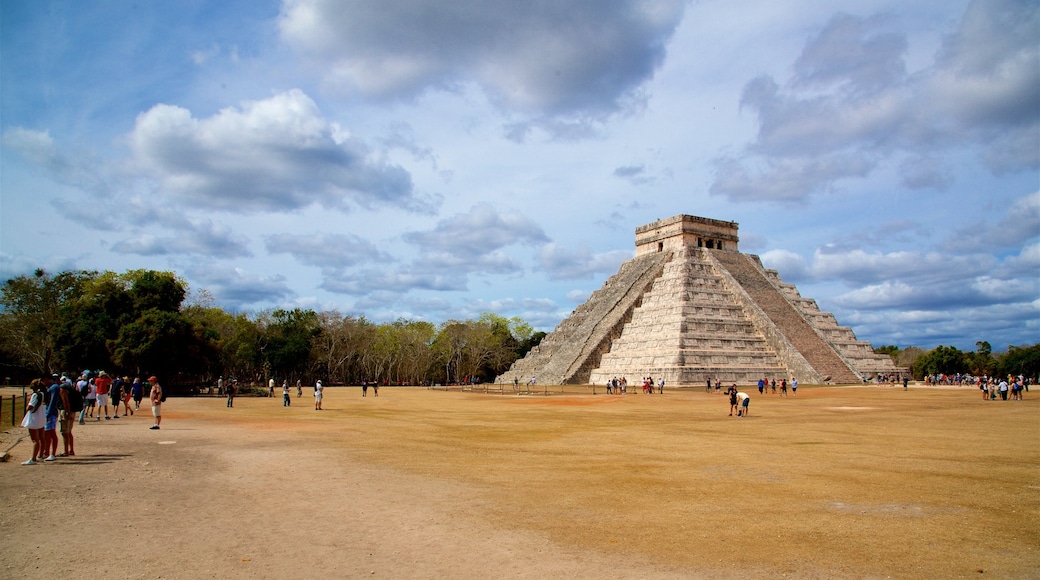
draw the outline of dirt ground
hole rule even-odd
[[[173,398],[165,404],[162,430],[152,432],[149,413],[75,426],[77,457],[22,467],[32,448],[27,438],[12,449],[10,462],[0,464],[0,578],[111,577],[134,578],[767,578],[1040,578],[1040,393],[1027,393],[1025,402],[984,401],[972,388],[802,387],[795,398],[751,392],[750,418],[728,417],[728,397],[695,390],[621,396],[583,393],[526,396],[384,388],[363,398],[359,388],[326,388],[325,411],[315,411],[309,388],[286,409],[279,399],[238,398],[230,410],[221,398]],[[4,450],[25,432],[17,427],[0,436]]]

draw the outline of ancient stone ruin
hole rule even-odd
[[[539,384],[604,384],[609,378],[626,376],[631,383],[647,376],[664,379],[667,385],[703,385],[709,380],[741,385],[754,384],[761,378],[798,379],[801,384],[855,383],[882,373],[899,372],[889,357],[874,353],[870,343],[858,340],[850,328],[839,326],[832,314],[820,311],[814,300],[802,297],[793,285],[784,283],[776,271],[764,269],[758,256],[738,252],[738,223],[680,214],[636,228],[636,256],[622,264],[619,270],[536,347],[496,379],[496,383],[529,382],[533,376]]]

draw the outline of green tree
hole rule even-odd
[[[1035,379],[1040,375],[1040,344],[1025,347],[1009,346],[1007,352],[1002,354],[997,361],[995,375],[1002,377],[1009,375],[1021,375]]]
[[[4,344],[4,349],[15,357],[15,363],[23,365],[38,373],[51,373],[59,367],[55,352],[54,332],[61,318],[61,309],[80,295],[84,283],[97,273],[83,271],[77,272],[63,272],[50,277],[43,269],[37,269],[32,276],[21,276],[8,279],[0,290],[0,303],[3,307],[0,317],[0,339]]]
[[[915,378],[920,379],[927,375],[964,373],[967,369],[964,353],[955,347],[939,345],[934,349],[917,359],[914,364],[913,371]]]
[[[264,359],[269,363],[271,371],[278,377],[298,376],[308,368],[310,361],[312,340],[321,332],[317,313],[312,310],[302,310],[297,308],[292,310],[275,310],[272,314],[272,320],[266,331],[266,344],[264,348]]]
[[[213,343],[206,339],[204,327],[191,324],[190,320],[179,312],[170,312],[153,308],[146,311],[134,321],[121,327],[118,338],[114,341],[113,358],[117,365],[136,374],[156,373],[172,383],[187,376],[194,379],[206,373],[216,353]]]

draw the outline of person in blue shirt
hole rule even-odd
[[[43,452],[48,455],[44,460],[48,462],[57,460],[56,452],[57,454],[58,439],[56,430],[58,421],[60,394],[60,385],[57,381],[58,375],[55,374],[50,377],[44,377],[43,381],[47,397],[46,412],[46,421],[44,429]]]

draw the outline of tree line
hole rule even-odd
[[[319,377],[330,383],[357,384],[363,380],[405,384],[480,382],[492,380],[546,336],[518,317],[507,318],[486,312],[474,320],[450,320],[440,324],[402,319],[388,323],[374,323],[361,316],[301,309],[279,309],[250,314],[228,312],[216,306],[204,291],[189,296],[188,284],[171,272],[134,270],[123,273],[88,271],[64,272],[54,275],[38,269],[34,274],[8,279],[0,290],[0,362],[6,376],[22,379],[44,373],[98,369],[129,375],[155,374],[164,377],[164,385],[209,385],[220,376],[265,383],[268,378],[309,383]]]
[[[209,384],[220,376],[264,383],[269,378],[308,382],[319,377],[331,383],[358,384],[363,380],[405,384],[487,382],[503,372],[546,336],[518,317],[507,318],[486,312],[474,320],[449,320],[438,325],[424,321],[403,320],[377,324],[361,316],[301,309],[267,310],[251,314],[231,313],[213,305],[213,301],[203,290],[190,295],[187,283],[172,272],[145,270],[123,272],[69,271],[53,275],[39,269],[30,275],[8,279],[0,290],[0,372],[20,383],[44,373],[92,369],[141,376],[156,374],[171,386]],[[1010,346],[1006,352],[994,354],[988,341],[978,341],[974,352],[963,352],[949,345],[926,351],[916,347],[881,346],[874,351],[891,356],[898,367],[911,369],[915,380],[938,374],[967,374],[997,376],[1020,374],[1033,377],[1040,375],[1040,344],[1020,347]]]
[[[976,351],[962,351],[952,346],[940,345],[928,351],[915,347],[901,349],[893,345],[882,346],[874,349],[876,353],[889,355],[900,368],[908,368],[917,381],[929,376],[944,375],[950,376],[963,375],[1002,377],[1012,375],[1036,378],[1040,375],[1040,344],[1025,346],[1009,345],[1007,352],[993,353],[991,344],[986,341],[976,341]]]

